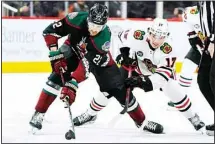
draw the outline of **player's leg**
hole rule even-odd
[[[193,112],[192,104],[191,101],[187,95],[175,80],[171,79],[170,78],[168,82],[163,88],[163,90],[166,96],[168,96],[174,104],[175,107],[191,122],[196,130],[198,130],[202,128],[205,124],[202,122],[197,114]]]
[[[78,126],[95,122],[97,115],[101,110],[107,106],[112,96],[110,95],[106,92],[103,92],[94,97],[88,107],[87,111],[76,117],[75,117],[73,121],[75,126]],[[128,77],[128,71],[122,67],[121,66],[120,71],[121,75],[124,79]],[[134,70],[132,73],[133,76],[137,76],[138,75]]]
[[[35,111],[30,121],[30,125],[35,128],[40,129],[42,128],[42,124],[43,118],[48,109],[55,99],[59,93],[62,86],[61,76],[55,73],[52,73],[48,78],[47,82],[46,82],[44,87],[42,90],[37,103],[35,107]],[[79,61],[77,57],[73,54],[71,52],[69,46],[64,44],[60,49],[64,54],[65,52],[65,58],[67,59],[68,63],[68,70],[64,75],[65,80],[69,80],[70,78],[70,72],[74,71],[75,70],[77,66]]]
[[[105,92],[101,92],[103,93],[100,93],[96,96],[95,96],[89,105],[86,112],[85,112],[78,116],[73,119],[74,125],[77,126],[81,126],[81,125],[94,123],[97,118],[97,115],[99,111],[100,111],[107,106],[111,97],[108,93]]]
[[[212,60],[212,63],[210,73],[210,81],[211,89],[213,92],[213,99],[212,101],[213,103],[214,101],[215,92],[215,53]],[[212,125],[207,125],[206,128],[207,134],[211,136],[214,136],[214,124],[210,124]],[[210,105],[213,107],[213,111],[214,110],[214,103],[213,104],[213,105]]]
[[[211,60],[210,56],[205,53],[203,53],[202,61],[200,65],[200,68],[199,68],[197,80],[200,90],[214,111],[214,96],[212,90],[210,86],[210,75],[209,77],[211,65]]]
[[[200,53],[197,49],[191,48],[190,50],[185,57],[183,64],[181,73],[179,79],[179,83],[184,92],[187,93],[191,85],[192,81],[192,79],[193,75],[197,68],[199,64],[201,58],[201,54]]]
[[[135,97],[134,97],[132,92],[130,92],[130,96],[129,101],[128,108],[127,112],[128,114],[134,122],[137,127],[145,131],[151,132],[154,133],[159,134],[163,132],[163,127],[162,125],[152,121],[147,120],[145,115],[143,111]],[[125,104],[126,88],[124,87],[121,88],[118,88],[112,89],[108,91],[109,94],[114,96],[117,100],[124,108]]]
[[[190,50],[185,57],[184,61],[183,62],[181,73],[179,77],[179,81],[178,79],[179,84],[183,90],[184,92],[188,93],[190,87],[192,83],[193,75],[197,68],[199,64],[201,57],[201,55],[199,51],[195,48],[191,48]],[[168,104],[169,106],[173,106],[175,105],[171,102],[169,102]]]
[[[114,96],[123,107],[125,104],[126,89],[124,86],[124,80],[121,76],[118,70],[117,66],[113,66],[108,69],[106,69],[104,74],[109,74],[108,76],[104,75],[105,77],[95,74],[95,76],[100,87],[101,91],[102,91],[106,90],[107,92],[110,96]],[[132,118],[136,125],[137,126],[144,130],[155,133],[161,133],[163,132],[163,128],[160,124],[150,121],[145,120],[145,115],[136,99],[131,92],[130,95],[130,100],[128,109],[128,113],[131,118]],[[103,108],[103,106],[107,105],[108,98],[103,96],[103,97],[104,98],[100,97],[100,102],[98,105],[99,99],[96,100],[97,106],[100,106],[100,108],[93,107],[95,108],[90,107],[91,114],[93,115],[97,113],[96,109],[98,111]],[[84,122],[80,123],[80,118],[82,121],[82,115],[91,115],[87,112],[75,118],[74,122],[79,124],[77,125],[81,125],[87,122],[89,122],[87,118],[89,118],[89,116],[85,118]],[[127,72],[124,71],[122,74],[127,77]]]

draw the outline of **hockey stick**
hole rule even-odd
[[[130,86],[128,89],[127,87],[126,94],[126,98],[125,105],[124,109],[119,113],[122,114],[126,113],[128,109],[129,101],[131,89]],[[131,76],[132,72],[132,69],[129,65],[128,78],[132,77]]]
[[[126,113],[128,109],[129,102],[130,96],[131,88],[127,88],[126,93],[125,107],[124,107],[122,111],[118,114],[108,123],[108,127],[114,127],[117,122],[122,118],[122,115]],[[132,74],[132,69],[133,68],[129,67],[128,74],[128,78],[130,78]]]
[[[68,132],[66,132],[65,137],[67,140],[74,139],[75,139],[75,132],[74,125],[73,121],[72,114],[69,102],[69,99],[66,99],[66,102],[65,102],[68,109],[70,121],[71,123],[71,130],[70,128]],[[65,81],[63,75],[64,71],[65,72],[63,68],[61,66],[60,70],[60,74],[63,86],[64,84],[65,86]]]

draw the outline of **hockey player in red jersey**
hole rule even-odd
[[[95,77],[100,89],[104,94],[114,96],[121,105],[125,105],[126,88],[125,88],[121,74],[109,51],[111,34],[107,25],[106,25],[108,16],[107,7],[99,4],[96,4],[90,9],[89,14],[86,12],[76,12],[68,14],[66,17],[48,26],[43,32],[46,43],[50,51],[49,54],[53,71],[49,77],[37,103],[35,108],[35,112],[30,121],[30,125],[34,128],[38,129],[42,129],[42,123],[44,116],[48,109],[59,93],[61,94],[60,98],[64,103],[68,97],[70,105],[75,102],[76,92],[78,89],[78,84],[86,79],[91,71]],[[136,99],[131,92],[128,110],[128,114],[133,120],[137,126],[144,130],[155,133],[162,133],[163,129],[162,125],[151,121],[146,121],[145,115],[143,112]],[[60,38],[68,35],[68,40],[58,49],[57,41]],[[65,71],[64,76],[66,82],[63,86],[60,74],[60,67]],[[61,86],[63,90],[60,90]],[[89,118],[93,120],[93,117]]]

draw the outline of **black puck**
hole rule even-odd
[[[69,130],[65,135],[65,138],[68,140],[75,139],[75,135],[73,131]]]

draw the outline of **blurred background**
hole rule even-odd
[[[2,17],[13,17],[17,16],[26,17],[33,17],[37,18],[46,17],[56,17],[60,18],[64,17],[68,13],[73,12],[84,11],[88,11],[93,4],[98,3],[105,4],[109,9],[109,13],[111,18],[142,18],[147,20],[151,20],[153,18],[158,17],[162,17],[166,19],[174,20],[179,21],[181,20],[181,15],[185,7],[192,6],[196,5],[197,1],[166,1],[162,2],[152,1],[129,1],[125,2],[119,1],[85,1],[81,0],[73,1],[41,1],[36,0],[32,1],[6,1],[2,3],[3,8],[2,9]]]

